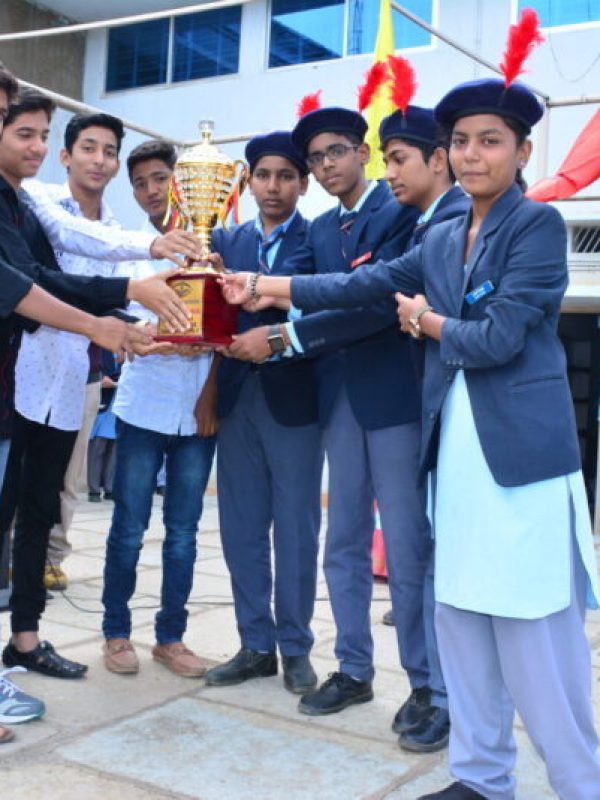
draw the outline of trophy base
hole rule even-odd
[[[190,328],[180,333],[169,332],[162,321],[159,321],[157,334],[154,340],[182,344],[215,345],[227,345],[231,343],[237,330],[237,319],[238,307],[229,305],[224,298],[220,286],[217,281],[218,273],[211,271],[190,270],[179,272],[166,281],[184,302],[191,313]]]

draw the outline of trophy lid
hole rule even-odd
[[[234,160],[217,148],[212,142],[212,138],[214,130],[214,122],[211,120],[201,120],[199,126],[200,127],[201,139],[200,143],[184,150],[177,160],[177,166],[190,166],[198,164],[221,164],[231,166],[234,164]]]

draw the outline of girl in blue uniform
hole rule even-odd
[[[438,224],[421,245],[395,261],[361,267],[351,274],[279,278],[234,275],[225,279],[230,300],[238,302],[259,296],[290,297],[295,306],[304,310],[368,304],[397,290],[402,328],[426,340],[421,471],[430,475],[431,513],[436,542],[436,626],[451,716],[450,765],[455,784],[419,800],[511,800],[515,797],[513,720],[516,709],[546,765],[551,786],[562,800],[600,800],[600,770],[591,701],[590,651],[584,632],[585,606],[599,607],[594,551],[563,349],[556,333],[561,301],[568,282],[565,226],[555,209],[525,199],[516,181],[532,150],[527,134],[544,112],[532,93],[521,85],[488,78],[458,86],[444,97],[435,110],[437,121],[451,129],[450,162],[460,183],[473,200],[467,219]]]

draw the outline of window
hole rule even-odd
[[[379,0],[348,0],[349,8],[347,52],[350,55],[374,52],[379,20]],[[397,50],[420,46],[426,46],[430,44],[431,36],[428,32],[397,12],[392,9],[392,16],[394,31],[394,45]],[[432,0],[402,0],[401,5],[425,21],[432,23]]]
[[[379,0],[272,0],[271,29],[268,66],[274,67],[339,58],[343,56],[373,52],[379,23]],[[394,37],[396,50],[430,44],[431,38],[430,34],[393,10]],[[403,0],[403,4],[416,15],[431,23],[433,0]],[[343,32],[347,31],[346,42]]]
[[[108,61],[106,84],[106,91],[163,83],[166,79],[169,30],[169,19],[163,19],[111,29],[109,34]]]
[[[269,67],[273,67],[331,59],[341,57],[343,53],[344,6],[343,0],[272,0],[271,34],[269,60]]]
[[[238,71],[241,18],[241,6],[233,6],[220,9],[119,27],[110,29],[109,33],[106,87],[107,92],[234,73]]]
[[[518,7],[519,13],[523,8],[530,7],[534,8],[538,13],[542,27],[551,27],[592,22],[600,22],[600,0],[518,0]]]

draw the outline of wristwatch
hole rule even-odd
[[[279,325],[274,325],[270,327],[267,337],[267,341],[272,355],[281,354],[286,350],[287,345],[283,334]]]
[[[420,319],[422,315],[429,311],[433,311],[433,309],[430,305],[426,304],[417,309],[409,319],[410,333],[414,338],[418,339],[422,338],[422,332],[420,324]]]

